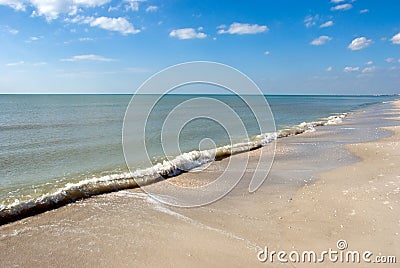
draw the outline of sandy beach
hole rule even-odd
[[[0,267],[151,267],[197,268],[274,267],[400,267],[400,30],[399,1],[353,0],[241,1],[73,0],[0,0]]]
[[[275,161],[268,179],[257,192],[250,194],[247,189],[252,172],[253,161],[261,151],[257,150],[250,152],[250,165],[238,186],[224,198],[207,206],[192,209],[176,208],[157,203],[139,189],[126,190],[98,196],[76,202],[60,208],[12,223],[0,227],[0,267],[57,266],[71,265],[79,267],[85,266],[160,267],[241,267],[268,266],[308,267],[310,263],[280,263],[277,259],[260,262],[257,257],[259,252],[267,247],[271,251],[299,251],[312,250],[318,252],[331,248],[338,251],[337,240],[346,240],[348,250],[373,251],[372,260],[377,256],[396,256],[400,262],[400,156],[399,152],[400,128],[400,102],[396,101],[391,108],[383,110],[377,117],[386,120],[387,124],[383,129],[365,124],[358,117],[346,119],[342,126],[321,127],[316,131],[282,139],[278,143]],[[360,143],[353,143],[350,134],[332,137],[332,131],[354,129],[362,126],[366,136],[371,128],[371,138],[376,133],[385,133],[386,138]],[[209,172],[181,174],[176,180],[188,181],[207,180]],[[333,263],[326,258],[321,267],[334,267],[347,263]],[[335,144],[332,139],[350,139],[352,144]],[[361,262],[360,264],[346,264],[352,267],[378,266]],[[227,159],[212,164],[222,168]],[[316,146],[321,149],[320,154],[310,151]],[[395,267],[396,263],[381,266]],[[211,172],[220,172],[215,167]]]

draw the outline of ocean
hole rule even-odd
[[[0,224],[65,204],[81,198],[117,190],[135,187],[136,183],[128,171],[125,161],[122,143],[122,131],[125,112],[132,96],[128,95],[0,95]],[[162,144],[160,130],[167,116],[178,104],[190,99],[206,96],[223,102],[238,113],[255,147],[264,146],[272,139],[298,134],[307,131],[313,131],[320,126],[340,123],[347,113],[354,112],[372,105],[395,100],[398,96],[293,96],[281,95],[265,96],[271,108],[275,122],[275,128],[271,128],[260,140],[254,139],[261,134],[248,107],[235,96],[219,95],[167,95],[159,102],[153,113],[147,126],[149,135],[144,138],[148,150],[150,161],[139,154],[130,164],[131,170],[143,177],[151,171],[165,175],[177,175],[176,170],[154,169],[155,165],[162,163],[167,158],[160,149]],[[232,146],[231,136],[221,126],[209,120],[196,120],[185,125],[181,130],[179,138],[179,150],[171,152],[168,156],[174,158],[189,155],[184,167],[195,167],[212,159],[203,159],[193,164],[193,152],[215,148],[225,148],[230,143],[229,151],[235,149],[235,143],[250,142],[243,137],[237,136]],[[142,110],[140,105],[148,105],[148,100],[151,96],[135,96],[141,99],[139,106],[134,108],[139,112]],[[192,109],[212,111],[213,107],[204,104]],[[204,143],[199,149],[199,144],[206,139],[213,142]],[[144,137],[133,137],[140,141]],[[243,150],[254,149],[246,146]],[[169,139],[176,138],[173,133]]]

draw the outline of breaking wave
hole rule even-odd
[[[273,133],[266,133],[258,135],[252,138],[247,142],[238,143],[231,145],[222,146],[214,149],[199,151],[196,150],[179,155],[171,160],[158,163],[149,168],[137,170],[133,172],[125,172],[87,179],[74,183],[68,183],[64,186],[52,192],[47,193],[39,197],[26,200],[15,200],[12,204],[0,205],[0,225],[60,207],[78,200],[92,196],[141,186],[157,182],[168,177],[172,177],[210,162],[228,157],[232,155],[256,149],[265,146],[278,138],[282,138],[307,132],[315,131],[315,127],[327,125],[332,125],[341,123],[342,119],[346,117],[347,113],[331,116],[320,121],[306,122],[291,127],[285,128]]]

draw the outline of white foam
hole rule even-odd
[[[347,114],[343,114],[336,116],[332,116],[328,117],[328,120],[325,125],[332,125],[341,124],[343,122],[343,118],[345,118]]]
[[[27,211],[33,210],[37,207],[45,207],[50,209],[60,203],[63,204],[82,198],[94,195],[128,188],[132,188],[138,185],[144,185],[155,182],[160,176],[174,176],[178,175],[183,171],[188,171],[210,162],[214,161],[216,157],[224,157],[265,146],[278,138],[294,135],[301,133],[315,131],[316,126],[331,125],[341,123],[347,114],[343,114],[328,117],[325,121],[304,122],[298,125],[277,132],[260,134],[254,137],[249,141],[230,145],[222,146],[215,149],[199,151],[196,150],[179,155],[169,161],[165,160],[161,163],[158,163],[151,167],[144,169],[140,169],[133,172],[125,172],[87,179],[74,183],[69,183],[53,192],[45,194],[39,197],[28,200],[20,200],[16,199],[13,203],[6,205],[0,205],[0,220],[3,218],[11,218]]]

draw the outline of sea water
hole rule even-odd
[[[132,95],[0,95],[0,217],[8,217],[33,210],[38,206],[45,209],[64,204],[80,198],[120,189],[135,187],[135,179],[126,167],[122,145],[122,131],[124,115]],[[249,147],[232,145],[230,138],[223,127],[209,120],[197,120],[183,128],[179,137],[180,150],[185,155],[171,155],[189,167],[212,161],[215,155],[199,155],[199,142],[205,138],[210,138],[221,151],[245,150],[264,145],[272,138],[277,138],[313,130],[316,126],[339,123],[346,114],[374,104],[395,100],[395,96],[275,96],[265,96],[273,113],[276,129],[271,129],[268,136],[263,136],[258,140],[253,140]],[[161,164],[165,157],[160,149],[161,143],[160,130],[167,115],[180,103],[200,95],[168,95],[161,99],[146,127],[151,130],[149,136],[136,138],[144,139],[151,153],[151,163],[146,159],[136,158],[134,176],[156,175],[158,173],[175,174],[176,165],[166,167]],[[261,134],[250,110],[237,96],[219,95],[201,95],[219,100],[225,103],[237,112],[244,123],[250,137],[256,137]],[[140,105],[149,105],[150,97],[142,94]],[[205,104],[192,109],[213,109]],[[142,107],[134,107],[139,113]]]

